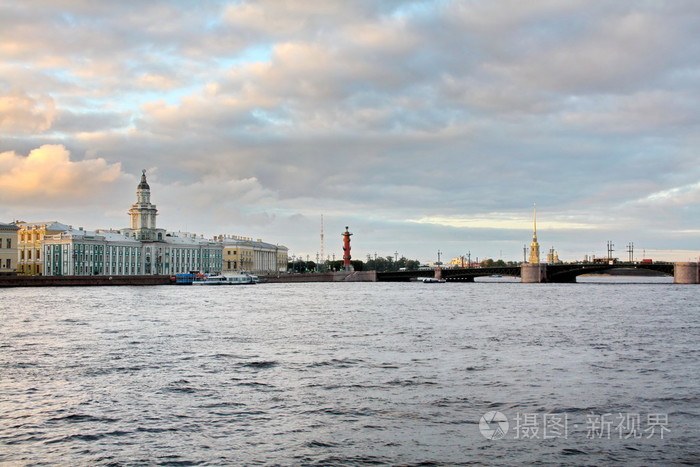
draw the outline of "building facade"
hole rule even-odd
[[[16,274],[17,270],[18,248],[18,232],[19,228],[14,224],[10,224],[0,223],[0,275]]]
[[[45,236],[43,247],[43,274],[50,276],[73,275],[136,275],[143,274],[143,255],[141,242],[126,237],[120,234],[97,232],[90,232],[82,230],[68,230],[58,234]]]
[[[209,273],[221,273],[221,247],[214,242],[194,238],[180,237],[168,233],[163,242],[142,242],[114,231],[105,231],[89,232],[81,230],[70,230],[56,235],[46,236],[44,240],[44,275],[169,275],[193,271]]]
[[[199,237],[195,234],[167,232],[163,229],[158,229],[156,223],[157,209],[150,199],[151,192],[144,169],[136,193],[136,202],[129,211],[130,221],[130,228],[120,230],[123,235],[142,242],[143,246],[143,274],[168,275],[196,271],[209,274],[221,274],[222,260],[222,246],[217,242]]]
[[[41,275],[43,272],[43,256],[42,245],[45,237],[55,235],[71,229],[71,226],[54,221],[32,223],[20,221],[15,223],[19,229],[17,233],[18,239],[17,273],[21,275]]]
[[[161,241],[143,243],[144,253],[144,274],[162,274],[169,275],[194,271],[209,274],[220,274],[222,270],[222,246],[217,242],[191,234],[167,233]]]
[[[226,235],[220,235],[214,239],[221,244],[223,249],[222,258],[222,273],[236,273],[245,271],[257,274],[268,274],[287,271],[288,247],[272,244],[246,237]]]
[[[137,189],[137,202],[129,209],[130,221],[130,228],[119,230],[99,230],[95,232],[76,230],[66,226],[50,235],[46,233],[42,236],[43,243],[39,243],[39,255],[48,259],[39,272],[47,275],[169,275],[194,271],[211,274],[221,274],[222,262],[222,245],[218,242],[206,239],[193,234],[168,232],[164,229],[157,228],[156,222],[157,210],[150,200],[150,189],[144,171]]]

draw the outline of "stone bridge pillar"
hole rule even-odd
[[[440,267],[436,267],[434,271],[434,278],[438,280],[441,280],[442,278],[442,268]]]
[[[700,275],[698,262],[679,262],[674,264],[674,283],[679,284],[696,284],[700,283]]]
[[[546,264],[538,263],[523,263],[521,266],[521,283],[538,283],[547,282],[547,269]]]

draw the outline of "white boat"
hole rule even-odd
[[[192,283],[192,285],[239,285],[254,284],[260,281],[258,277],[247,273],[241,273],[243,274],[221,275],[215,275],[207,276],[195,279]]]
[[[230,285],[255,284],[259,282],[258,276],[246,273],[239,273],[241,274],[224,275]]]

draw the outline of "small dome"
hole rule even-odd
[[[144,169],[142,173],[142,175],[140,183],[138,186],[138,189],[145,189],[150,190],[150,187],[147,182],[146,177],[146,170]]]

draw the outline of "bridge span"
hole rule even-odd
[[[503,276],[521,277],[521,282],[528,283],[571,283],[576,282],[576,277],[585,274],[599,274],[615,269],[627,269],[648,270],[657,272],[674,277],[674,283],[700,283],[700,272],[698,263],[640,263],[618,262],[613,264],[597,263],[551,264],[541,263],[537,264],[527,263],[517,266],[436,269],[409,271],[377,272],[377,281],[408,281],[428,277],[436,277],[444,279],[448,282],[473,282],[476,277]]]

